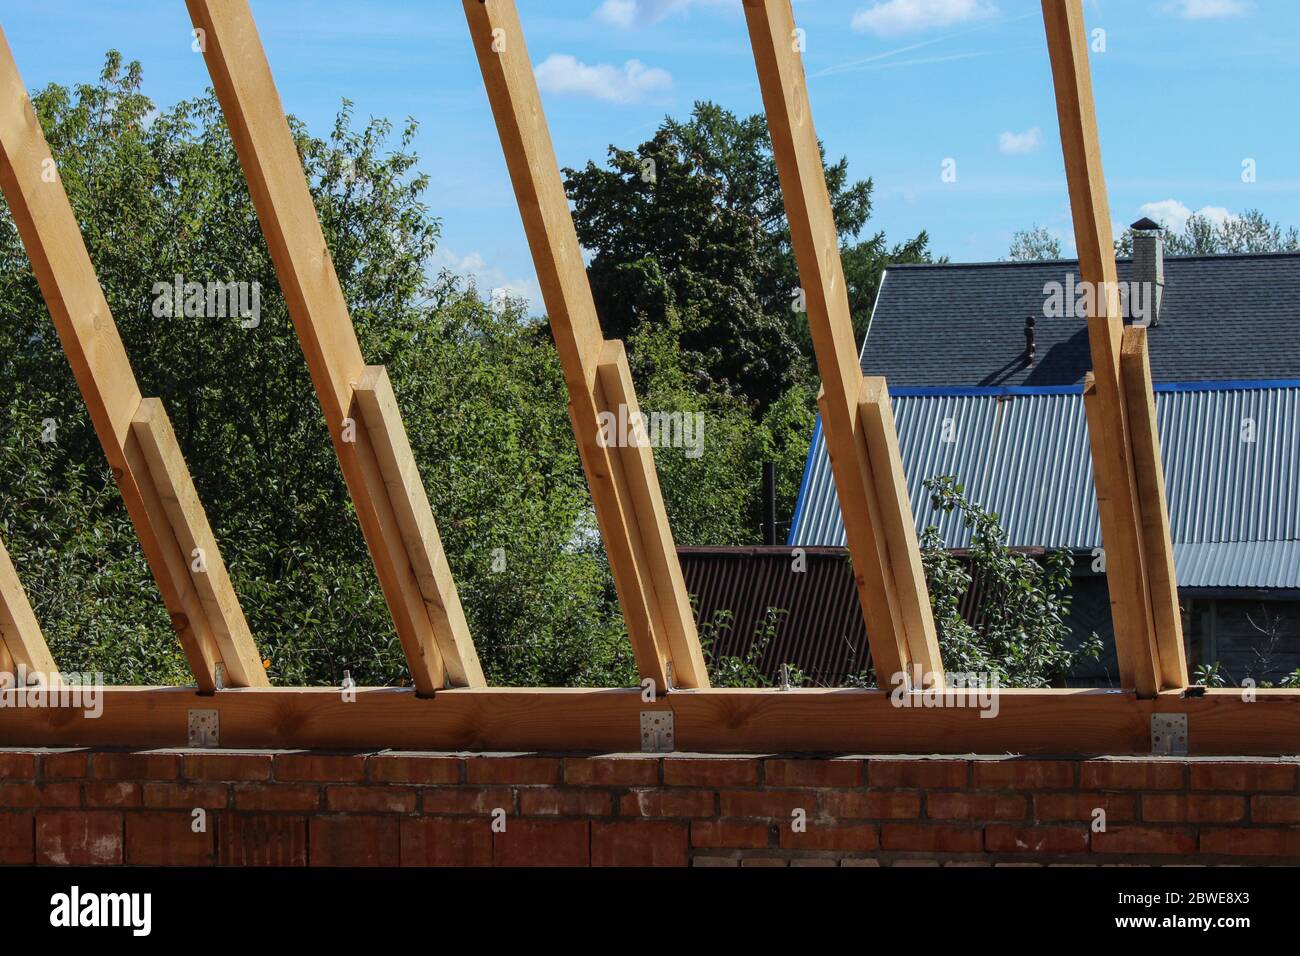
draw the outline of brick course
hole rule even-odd
[[[1300,784],[1295,761],[1286,759],[925,757],[855,756],[602,755],[78,750],[0,750],[0,864],[76,865],[737,866],[1277,863],[1300,864]]]

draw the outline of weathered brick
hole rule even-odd
[[[88,807],[140,807],[143,803],[143,791],[141,783],[134,781],[86,781],[83,786],[84,803]]]
[[[305,866],[307,862],[307,825],[305,816],[278,813],[272,814],[227,813],[220,814],[218,821],[218,860],[221,865],[238,866]]]
[[[1196,852],[1197,844],[1196,832],[1190,828],[1172,827],[1110,826],[1106,831],[1092,834],[1092,849],[1098,853],[1147,854],[1190,854]]]
[[[325,788],[326,809],[333,811],[348,812],[403,813],[414,812],[417,802],[417,793],[414,788],[397,786],[331,786]]]
[[[14,780],[21,779],[35,779],[37,762],[35,754],[30,752],[10,751],[0,750],[0,779]]]
[[[563,779],[567,785],[593,786],[654,786],[659,783],[661,759],[631,756],[627,757],[577,757],[565,758],[563,762]]]
[[[900,823],[886,823],[881,826],[880,845],[886,850],[929,852],[980,852],[983,848],[983,830],[979,827]]]
[[[1178,762],[1111,760],[1093,760],[1082,763],[1080,788],[1106,790],[1115,789],[1180,790],[1184,788],[1185,764]]]
[[[764,761],[764,782],[766,786],[779,787],[840,787],[849,788],[861,786],[863,778],[862,761],[857,759],[769,759]]]
[[[75,778],[82,778],[86,776],[88,768],[88,752],[83,750],[42,753],[40,761],[40,774],[44,779]]]
[[[290,753],[276,755],[274,761],[274,773],[276,781],[362,782],[365,778],[365,754]]]
[[[584,820],[557,820],[533,818],[509,819],[505,832],[494,834],[494,863],[498,866],[586,866],[590,863],[589,822]]]
[[[230,799],[227,784],[214,782],[200,783],[171,783],[154,781],[145,783],[143,787],[143,802],[146,807],[176,809],[225,809]]]
[[[1088,828],[1083,826],[1019,826],[1003,824],[991,824],[985,828],[985,849],[990,852],[1027,853],[1084,853],[1089,847]]]
[[[1130,822],[1137,819],[1137,795],[1125,793],[1080,792],[1076,793],[1050,793],[1033,795],[1033,818],[1039,821],[1056,821],[1091,822],[1096,808],[1104,810],[1108,822]]]
[[[740,787],[757,785],[759,762],[752,758],[714,758],[670,757],[663,760],[663,782],[669,786],[700,787]]]
[[[90,777],[97,779],[121,780],[175,779],[180,776],[181,756],[175,753],[149,752],[101,752],[92,754],[90,764]]]
[[[311,817],[309,821],[309,857],[311,866],[397,866],[400,862],[400,842],[399,817],[392,815],[322,814]]]
[[[41,865],[110,865],[121,864],[123,859],[123,821],[121,812],[98,810],[59,810],[37,812],[35,826],[35,850],[36,862]]]
[[[639,820],[621,820],[617,821],[596,821],[591,824],[591,866],[686,866],[688,850],[688,825],[683,822]]]
[[[934,819],[967,820],[1022,820],[1026,818],[1029,804],[1023,795],[1010,793],[934,792],[926,794],[926,812],[928,817]]]
[[[518,791],[519,811],[524,816],[611,816],[614,811],[614,797],[609,791],[597,789],[547,788],[523,788]]]
[[[464,759],[459,757],[437,754],[384,753],[373,755],[365,762],[371,782],[422,784],[456,784],[462,782],[464,770]]]
[[[983,789],[1041,790],[1070,789],[1075,785],[1076,765],[1075,761],[1057,760],[1008,760],[991,761],[979,760],[973,762],[974,787]]]
[[[1211,855],[1240,856],[1260,856],[1300,858],[1300,830],[1294,829],[1243,827],[1225,828],[1201,828],[1199,845],[1201,853]]]
[[[624,816],[659,817],[707,817],[717,814],[717,800],[713,791],[702,790],[661,788],[657,789],[638,789],[625,794],[620,799],[620,814]]]
[[[1198,790],[1266,791],[1294,791],[1296,784],[1296,769],[1294,764],[1278,763],[1253,763],[1243,762],[1203,763],[1198,762],[1190,764],[1191,789]]]
[[[967,786],[969,773],[969,762],[960,760],[905,760],[871,759],[866,768],[868,786],[872,788],[919,788],[923,789],[954,788],[963,788]]]
[[[493,861],[493,837],[489,820],[435,817],[403,817],[400,822],[401,866],[490,866]]]
[[[24,781],[13,782],[0,782],[0,808],[25,808],[78,807],[81,802],[81,786],[74,782],[36,783]]]
[[[878,849],[880,844],[878,828],[872,824],[840,824],[826,825],[809,821],[804,832],[795,832],[789,824],[779,827],[779,843],[782,848],[806,850],[869,851]]]
[[[691,846],[713,848],[768,848],[771,844],[773,825],[767,824],[711,820],[699,820],[691,823]]]
[[[194,819],[190,813],[166,811],[137,811],[124,814],[126,839],[125,862],[129,865],[163,865],[202,866],[212,864],[215,844],[215,820],[211,818],[207,820],[204,832],[194,832]]]
[[[248,783],[234,785],[234,808],[243,811],[301,811],[317,809],[321,803],[320,787],[308,784],[274,784]]]
[[[34,861],[34,814],[30,812],[0,812],[0,865],[31,865]]]
[[[1141,804],[1143,822],[1173,823],[1232,822],[1244,819],[1246,806],[1244,798],[1240,796],[1201,794],[1154,794],[1143,796]]]
[[[836,819],[903,819],[920,817],[921,798],[919,793],[914,791],[829,791],[821,794],[822,812]]]
[[[1300,823],[1300,796],[1284,795],[1257,795],[1250,798],[1250,816],[1253,823],[1292,824]],[[1226,818],[1216,818],[1214,822],[1231,822],[1242,818],[1239,816]],[[1213,797],[1217,800],[1235,800],[1239,806],[1243,802],[1243,798]]]
[[[464,814],[485,815],[493,813],[498,808],[504,809],[507,814],[513,815],[515,808],[514,794],[511,789],[502,787],[434,787],[421,789],[421,807],[423,812],[438,815],[451,815]]]
[[[755,817],[789,821],[794,810],[803,809],[808,816],[816,815],[817,794],[810,790],[757,790],[753,791],[724,791],[719,794],[722,817]]]
[[[192,780],[223,781],[268,781],[272,778],[273,766],[273,755],[265,753],[186,753],[183,760],[183,777]]]
[[[561,777],[561,762],[559,758],[541,757],[507,757],[482,756],[466,759],[466,782],[474,784],[547,785],[559,784]]]

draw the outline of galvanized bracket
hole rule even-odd
[[[1151,718],[1151,753],[1157,754],[1184,755],[1188,753],[1189,734],[1188,729],[1188,719],[1186,714],[1153,714]]]
[[[652,711],[641,711],[640,716],[642,751],[650,753],[662,753],[675,751],[674,714],[669,710],[654,710]]]
[[[188,713],[188,746],[192,748],[215,748],[219,746],[219,711],[214,709],[207,710],[191,709]]]

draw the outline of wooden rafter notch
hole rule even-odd
[[[40,675],[48,684],[57,680],[57,668],[5,546],[0,542],[0,673],[18,674],[20,668],[29,675]]]
[[[366,366],[268,62],[247,0],[186,0],[190,15],[238,154],[267,244],[388,606],[418,692],[427,696],[446,686],[483,686],[485,681],[397,406],[384,370]]]
[[[650,449],[645,437],[609,444],[601,428],[601,415],[632,422],[640,415],[623,345],[603,338],[569,206],[515,4],[510,0],[464,0],[463,5],[533,258],[569,394],[569,410],[594,507],[640,674],[659,687],[707,688],[707,672]]]
[[[943,668],[885,379],[864,377],[859,366],[839,245],[800,54],[801,42],[789,0],[745,0],[745,10],[822,383],[819,407],[878,683],[883,689],[905,680],[908,686],[943,686]]]
[[[1101,158],[1081,0],[1042,0],[1042,4],[1082,281],[1094,289],[1088,332],[1093,367],[1084,392],[1121,682],[1147,698],[1164,689],[1183,689],[1188,681],[1172,549],[1145,329],[1123,327],[1112,228]]]
[[[161,404],[145,404],[54,161],[4,35],[0,31],[0,183],[77,382],[147,560],[200,690],[211,691],[220,686],[264,686],[269,683],[199,502]],[[157,435],[156,448],[168,464],[165,470],[155,470],[143,436]],[[146,416],[144,430],[137,426],[140,415]],[[194,547],[204,548],[201,560]]]

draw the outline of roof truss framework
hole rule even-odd
[[[981,707],[897,706],[893,694],[878,690],[709,690],[648,448],[604,448],[596,438],[599,411],[636,403],[621,343],[603,341],[514,5],[510,0],[463,0],[569,385],[574,426],[641,672],[666,682],[671,662],[678,689],[647,706],[674,712],[678,745],[685,750],[1143,752],[1151,745],[1151,715],[1187,714],[1193,753],[1273,753],[1287,748],[1300,730],[1300,691],[1258,690],[1259,708],[1233,690],[1185,697],[1186,672],[1168,618],[1175,603],[1145,338],[1122,328],[1112,300],[1089,324],[1096,374],[1087,400],[1112,580],[1126,691],[987,691],[1001,719],[986,721]],[[385,373],[363,361],[246,0],[187,0],[196,25],[205,32],[207,57],[346,477],[420,691],[438,690],[443,679],[473,684],[472,645],[456,623],[459,607]],[[863,378],[856,364],[839,255],[788,0],[744,1],[825,388],[821,399],[845,512],[879,672],[915,665],[940,669],[884,382]],[[176,547],[210,540],[159,406],[140,399],[62,189],[41,193],[31,168],[49,155],[8,53],[0,44],[0,177],[152,567],[169,569],[156,534],[165,528]],[[363,689],[352,704],[330,688],[231,688],[206,700],[221,713],[222,745],[635,749],[644,700],[639,691],[465,687],[427,694],[392,688]],[[1097,283],[1115,275],[1078,0],[1043,0],[1084,278]],[[191,690],[113,687],[99,721],[70,721],[42,709],[20,709],[0,724],[0,744],[172,746],[181,742]],[[345,417],[356,424],[356,443],[340,438]],[[207,608],[196,590],[189,605]]]

